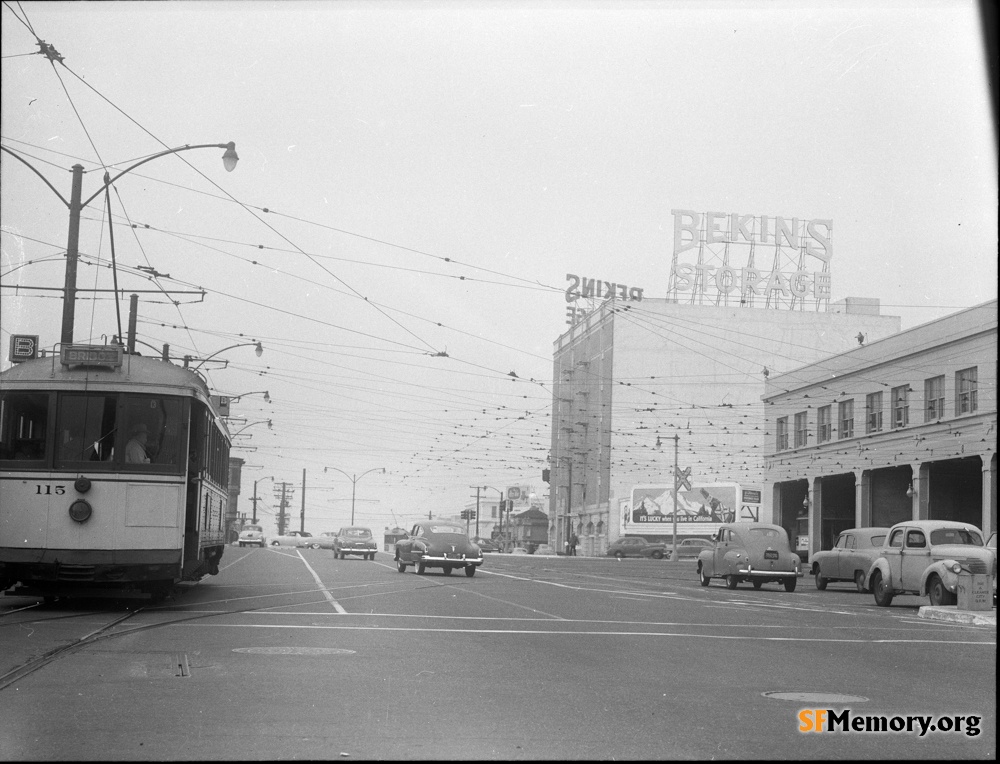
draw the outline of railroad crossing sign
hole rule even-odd
[[[691,474],[691,468],[689,467],[682,471],[675,467],[675,480],[679,485],[684,487],[688,491],[692,490],[692,486],[689,479]]]

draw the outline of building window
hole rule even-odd
[[[808,430],[808,419],[807,412],[800,412],[795,414],[794,421],[794,446],[797,448],[807,446]]]
[[[776,450],[780,451],[788,449],[788,417],[781,417],[776,420],[777,431],[776,440]]]
[[[832,439],[832,407],[828,405],[819,408],[817,412],[817,434],[819,443],[827,442]]]
[[[956,373],[956,404],[955,411],[956,415],[975,412],[978,407],[977,403],[978,381],[977,367],[967,368]]]
[[[838,403],[839,435],[839,439],[845,439],[854,437],[854,401],[852,399]]]
[[[866,395],[866,433],[874,433],[882,431],[883,402],[881,392]]]
[[[895,429],[905,427],[909,424],[908,417],[908,397],[910,388],[907,384],[906,386],[896,387],[891,390],[892,412],[892,427]]]
[[[934,420],[941,419],[944,415],[944,393],[945,377],[942,375],[925,380],[925,412],[924,421],[929,422]]]

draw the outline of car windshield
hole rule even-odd
[[[369,529],[355,528],[343,530],[342,535],[353,538],[370,538],[372,534]]]
[[[251,525],[244,527],[243,531],[244,533],[251,532],[262,532],[262,527],[260,526]]]
[[[943,528],[930,531],[931,545],[938,545],[951,544],[964,545],[983,546],[982,537],[976,532],[969,529],[959,528]]]
[[[438,534],[452,534],[465,535],[465,531],[461,527],[441,525],[431,525],[428,529],[431,533]]]

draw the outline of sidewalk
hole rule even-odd
[[[989,611],[976,611],[958,610],[956,606],[920,606],[919,611],[919,617],[929,619],[969,625],[996,627],[996,608]]]

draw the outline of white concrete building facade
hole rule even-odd
[[[769,378],[764,396],[767,430],[766,480],[771,484],[775,520],[791,530],[801,524],[807,554],[831,548],[839,531],[852,527],[888,526],[909,519],[947,519],[973,523],[987,534],[996,530],[997,516],[997,301],[995,300]]]
[[[580,537],[579,555],[600,555],[623,531],[623,517],[635,485],[673,484],[675,450],[678,471],[688,470],[693,485],[758,484],[763,480],[766,424],[762,399],[768,378],[859,345],[898,333],[900,318],[880,315],[878,300],[848,298],[820,311],[690,304],[664,299],[604,302],[559,337],[554,346],[552,437],[550,454],[549,543],[560,549],[573,531]],[[771,518],[770,493],[765,492],[762,521]]]

